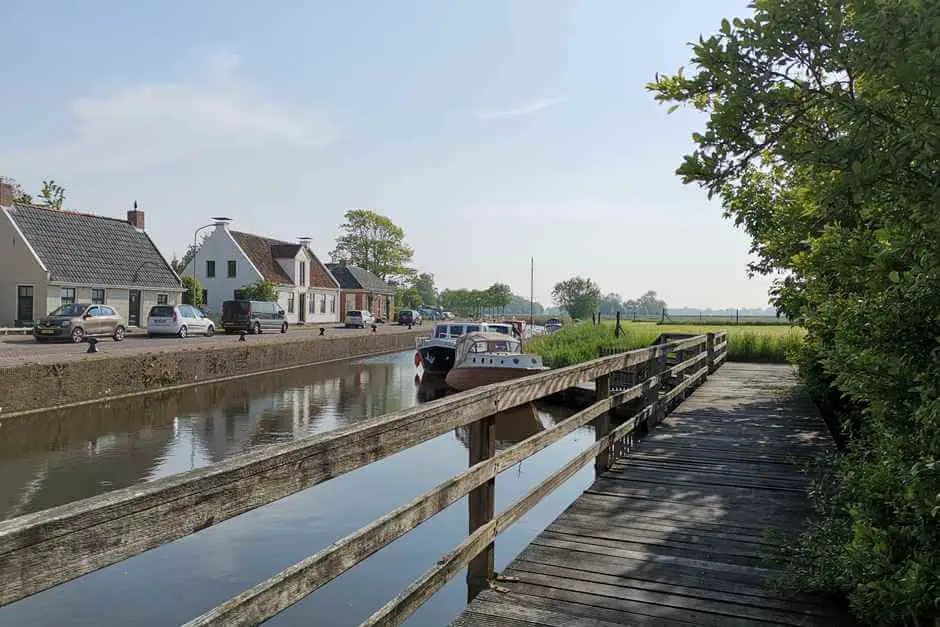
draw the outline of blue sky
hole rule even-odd
[[[667,113],[643,88],[653,75],[689,63],[688,42],[716,30],[721,18],[746,14],[744,1],[643,3],[624,0],[527,0],[316,2],[204,1],[53,1],[38,3],[3,0],[4,34],[0,39],[5,97],[0,99],[0,175],[11,176],[32,192],[48,177],[67,186],[67,207],[121,217],[136,199],[147,215],[147,229],[165,255],[182,254],[195,229],[217,214],[233,217],[235,228],[290,240],[309,234],[319,255],[327,257],[346,208],[369,207],[389,216],[406,230],[419,270],[433,272],[442,287],[483,287],[500,280],[527,295],[530,255],[536,261],[536,297],[547,303],[553,283],[580,273],[629,298],[653,288],[673,306],[764,306],[768,281],[746,279],[748,241],[697,188],[683,186],[673,173],[702,120],[692,112]]]

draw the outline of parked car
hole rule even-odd
[[[397,315],[397,322],[401,325],[422,325],[423,319],[420,313],[414,310],[406,309],[401,309]]]
[[[165,334],[174,335],[184,338],[191,334],[202,334],[206,336],[212,336],[215,332],[214,323],[200,310],[190,305],[183,304],[179,305],[156,305],[151,308],[147,320],[147,332],[149,336],[161,335]]]
[[[354,327],[364,328],[374,322],[374,319],[371,312],[362,310],[352,310],[347,312],[344,321],[344,323],[347,328]]]
[[[226,333],[245,331],[251,334],[259,334],[265,331],[279,331],[286,334],[288,327],[284,310],[278,303],[274,302],[242,300],[223,301],[222,310],[222,326]]]
[[[451,320],[455,319],[456,315],[451,312],[447,311],[443,311],[441,316],[442,320]]]
[[[74,303],[60,306],[47,316],[39,320],[34,327],[33,334],[37,342],[43,342],[53,339],[66,339],[76,343],[81,342],[87,337],[100,336],[110,336],[116,341],[122,341],[126,334],[126,324],[120,314],[111,307],[101,304]]]

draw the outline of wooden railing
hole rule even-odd
[[[191,621],[189,625],[256,624],[276,615],[463,497],[469,496],[470,532],[465,541],[363,623],[367,625],[398,625],[466,565],[470,598],[488,586],[494,577],[494,543],[496,536],[593,459],[598,472],[607,469],[621,449],[624,436],[650,428],[723,362],[727,353],[726,333],[713,333],[665,343],[462,393],[414,408],[366,420],[346,428],[249,453],[206,467],[32,514],[0,522],[0,605],[7,604],[196,532],[469,424],[470,428],[470,467],[388,514]],[[495,443],[496,413],[594,380],[596,402],[550,428],[497,453]],[[495,514],[495,479],[498,474],[593,421],[597,441],[507,509]],[[627,376],[634,384],[611,394],[611,376]],[[627,418],[614,420],[613,413]]]

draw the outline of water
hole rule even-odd
[[[435,398],[442,392],[429,379],[416,386],[412,352],[342,363],[336,363],[48,414],[0,425],[0,517],[9,518],[209,464],[241,452],[333,429]],[[467,467],[466,431],[458,429],[391,457],[200,532],[0,609],[0,625],[93,625],[112,624],[161,625],[182,623],[365,525]],[[361,622],[460,543],[467,535],[467,507],[465,498],[272,620],[275,625],[352,625]],[[499,476],[496,483],[497,511],[504,509],[594,441],[593,430],[585,427]],[[594,473],[590,464],[496,540],[496,567],[501,570],[516,554],[590,484]],[[569,413],[566,409],[529,406],[496,419],[499,448],[518,442]],[[464,607],[466,591],[463,572],[414,615],[408,625],[445,625]]]

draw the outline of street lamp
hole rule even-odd
[[[196,296],[196,287],[198,283],[196,275],[197,267],[197,262],[198,246],[197,239],[199,231],[215,226],[221,222],[229,222],[231,219],[227,217],[211,217],[215,222],[196,228],[194,232],[192,268],[192,273],[193,283],[192,288],[193,292],[191,297],[192,305],[195,306]]]

